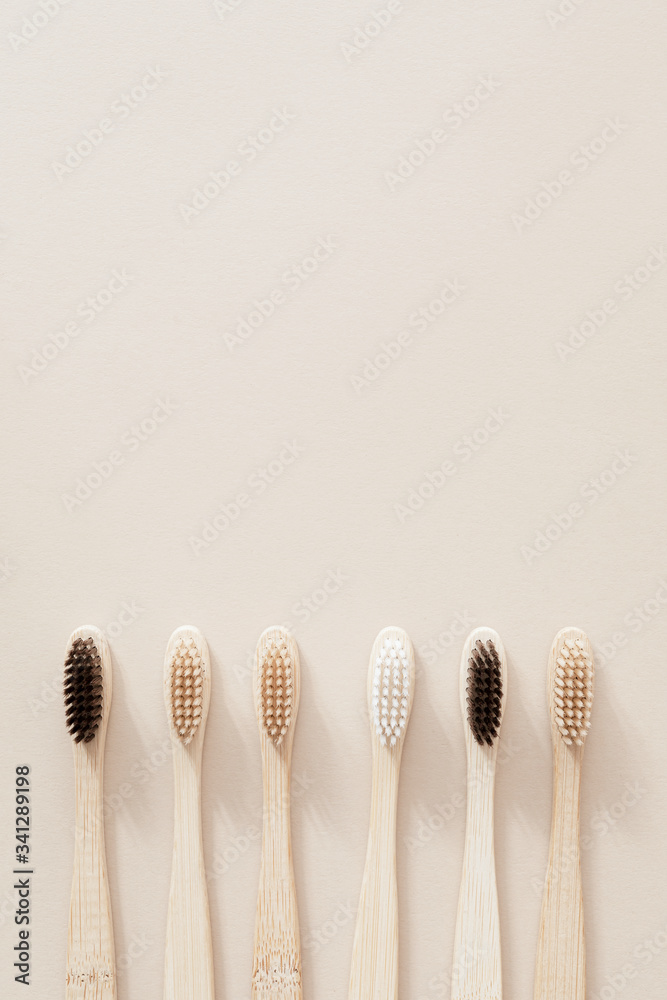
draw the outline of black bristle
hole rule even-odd
[[[66,724],[69,732],[75,742],[90,742],[95,736],[102,715],[103,691],[100,656],[92,638],[85,639],[77,638],[72,644],[65,662],[64,679],[64,694],[66,713]]]
[[[471,730],[476,741],[481,745],[485,743],[492,746],[500,728],[502,696],[502,680],[500,659],[492,641],[488,640],[485,646],[479,639],[471,651],[467,676],[467,715]]]

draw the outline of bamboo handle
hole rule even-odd
[[[396,833],[399,778],[404,741],[414,697],[415,681],[414,651],[409,637],[402,629],[392,626],[382,630],[376,638],[371,651],[367,680],[367,702],[370,722],[373,766],[371,809],[367,852],[354,937],[348,1000],[397,1000],[398,989],[399,936],[396,861]]]
[[[252,1000],[301,1000],[302,992],[299,923],[291,844],[290,821],[290,770],[285,748],[275,748],[266,742],[263,771],[264,797],[262,855],[257,906],[255,938],[255,962],[252,981]]]
[[[549,858],[544,890],[535,983],[535,1000],[585,1000],[585,949],[579,830],[579,811],[582,747],[565,745],[559,736],[554,742],[554,784],[552,825]]]
[[[476,746],[473,752],[473,764],[469,769],[465,847],[454,944],[451,1000],[467,1000],[471,997],[481,1000],[500,1000],[502,993],[501,959],[498,903],[494,851],[494,827],[493,823],[495,758],[491,749]]]
[[[214,988],[212,944],[202,838],[200,792],[201,741],[196,739],[192,745],[184,746],[174,741],[175,822],[173,858],[167,927],[164,1000],[214,1000]]]
[[[110,652],[105,639],[97,629],[83,627],[72,634],[69,645],[76,639],[92,636],[100,656],[103,681],[103,714],[95,738],[89,743],[73,743],[76,804],[76,824],[74,858],[68,934],[66,990],[66,1000],[116,1000],[117,992],[112,915],[105,853],[103,783],[105,741],[112,691]]]
[[[171,635],[166,651],[164,669],[164,694],[173,753],[175,806],[173,860],[167,922],[165,961],[164,1000],[214,1000],[213,954],[203,847],[201,815],[201,771],[204,736],[211,695],[211,668],[207,643],[200,631],[193,626],[182,626]],[[185,688],[195,681],[174,680],[174,664],[180,664],[178,669],[184,671],[190,657],[199,657],[200,707],[200,722],[194,733],[188,734],[188,724],[181,720],[182,730],[175,722],[175,704],[190,705],[187,694],[176,695],[175,685]]]
[[[251,994],[252,1000],[302,1000],[302,971],[298,912],[291,843],[290,784],[292,750],[300,696],[300,668],[298,646],[288,631],[280,627],[271,627],[263,632],[258,642],[254,674],[254,699],[259,728],[263,778],[263,822],[262,855],[256,916],[253,967]],[[291,722],[282,742],[277,745],[270,739],[262,721],[261,668],[271,642],[285,644],[291,657],[293,686]]]
[[[396,1000],[398,993],[398,944],[399,940],[397,880],[396,873],[396,822],[400,758],[397,753],[384,749],[374,755],[371,817],[368,844],[354,938],[349,995],[349,1000]]]

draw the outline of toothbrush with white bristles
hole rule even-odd
[[[407,634],[399,628],[391,627],[383,630],[376,638],[370,658],[367,692],[372,740],[373,772],[369,838],[355,931],[349,992],[349,1000],[396,1000],[398,991],[398,899],[396,869],[396,829],[399,779],[402,751],[414,696],[415,668],[413,647]]]

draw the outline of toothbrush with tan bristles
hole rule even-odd
[[[103,781],[105,741],[112,694],[112,671],[109,647],[103,634],[96,627],[82,627],[73,632],[69,640],[64,673],[64,690],[67,727],[73,742],[76,796],[76,825],[74,865],[70,908],[67,957],[66,1000],[115,1000],[117,993],[113,929],[105,851]]]
[[[586,635],[578,629],[570,627],[561,630],[554,639],[548,661],[548,697],[553,747],[554,773],[551,840],[543,898],[534,993],[535,1000],[585,1000],[585,946],[580,855],[580,785],[585,740],[589,730],[594,687],[594,670],[592,648]]]
[[[494,843],[494,815],[495,777],[500,730],[507,692],[507,670],[505,652],[498,634],[490,628],[480,627],[471,632],[464,645],[461,658],[459,692],[465,732],[467,767],[467,800],[465,846],[454,943],[451,1000],[502,1000],[502,982],[500,938]]]
[[[211,672],[207,643],[197,628],[185,626],[173,632],[167,647],[164,666],[164,694],[173,754],[175,801],[173,859],[168,913],[165,958],[164,1000],[214,1000],[213,955],[201,825],[201,769],[204,734],[210,700]]]
[[[256,915],[254,953],[251,993],[252,1000],[302,1000],[302,973],[298,913],[291,845],[290,799],[291,758],[300,693],[300,665],[297,645],[288,630],[280,627],[271,627],[264,631],[258,642],[253,680],[255,708],[259,725],[263,778],[263,826],[261,867]]]
[[[396,869],[396,831],[399,777],[403,745],[414,697],[415,679],[414,653],[410,639],[402,629],[391,627],[379,632],[372,649],[368,673],[367,692],[371,731],[373,765],[371,810],[368,845],[354,937],[349,993],[349,1000],[396,1000],[398,992],[398,899]]]

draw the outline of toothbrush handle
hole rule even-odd
[[[74,744],[76,787],[76,824],[75,849],[69,923],[67,958],[66,1000],[115,1000],[117,992],[112,918],[105,853],[103,805],[103,771],[104,735],[100,734],[91,744]]]
[[[396,827],[398,783],[400,760],[399,753],[384,750],[375,755],[373,765],[373,786],[369,837],[354,938],[349,994],[349,1000],[396,1000],[398,993],[398,948],[399,944],[398,901],[396,869]]]
[[[264,757],[263,773],[264,789],[264,801],[262,855],[256,917],[253,975],[251,993],[252,1000],[302,1000],[302,976],[298,912],[291,846],[290,797],[290,764],[287,748],[276,749],[263,737]]]
[[[537,960],[534,997],[539,1000],[585,1000],[585,947],[580,856],[579,815],[580,781],[582,753],[581,748],[566,746],[559,737],[554,745],[554,792],[550,852],[544,890]]]
[[[164,1000],[214,1000],[213,957],[207,888],[203,853],[200,799],[201,744],[198,740],[195,745],[185,746],[173,741],[175,788],[175,820],[174,843],[166,941]]]
[[[454,944],[451,1000],[462,1000],[473,996],[485,1000],[502,1000],[502,982],[499,918],[494,851],[494,783],[496,751],[475,745],[469,746],[469,760],[466,835]]]

